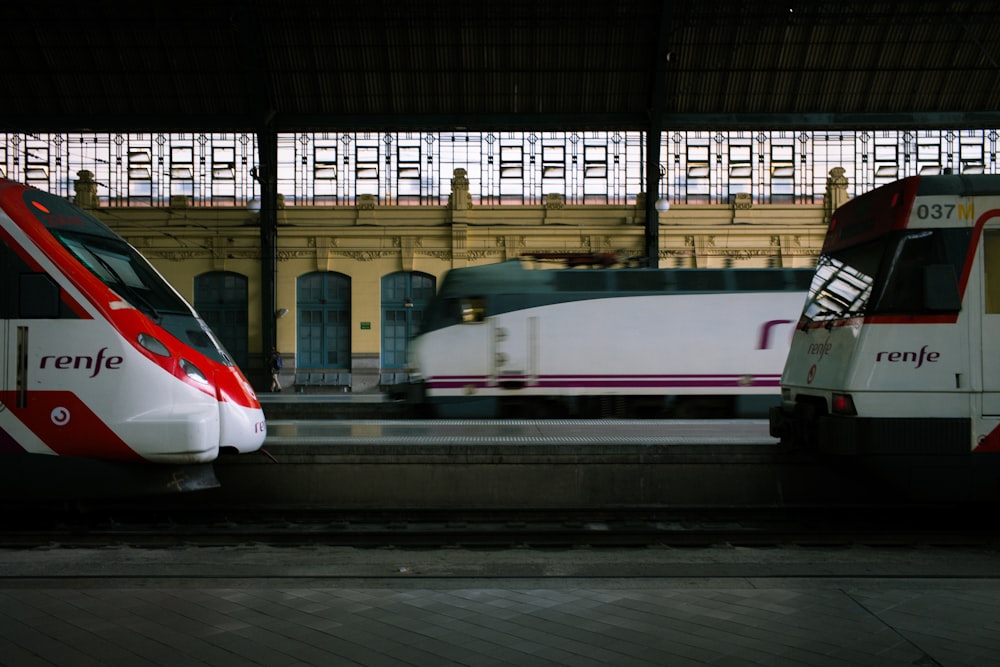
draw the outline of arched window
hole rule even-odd
[[[383,277],[381,293],[382,317],[382,357],[381,366],[385,369],[400,369],[406,366],[406,347],[408,340],[417,333],[423,312],[434,293],[436,284],[434,276],[419,272],[397,272]]]
[[[196,276],[194,282],[194,307],[199,314],[221,341],[230,355],[240,368],[245,371],[248,366],[248,280],[246,276],[237,273],[222,271],[213,271]]]
[[[297,282],[298,336],[296,355],[297,368],[326,369],[351,369],[351,280],[349,276],[333,272],[313,272],[299,277]]]

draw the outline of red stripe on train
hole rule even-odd
[[[74,393],[66,391],[33,391],[28,393],[26,408],[17,407],[16,393],[12,391],[2,391],[0,397],[7,410],[58,455],[72,457],[83,457],[125,461],[142,461],[142,457],[132,449],[116,434]]]

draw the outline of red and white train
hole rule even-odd
[[[944,175],[905,178],[850,200],[834,213],[781,379],[782,404],[770,413],[770,432],[788,447],[861,457],[936,457],[934,467],[948,461],[975,460],[977,472],[1000,458],[1000,175]],[[937,485],[939,475],[928,473],[929,485]]]
[[[54,195],[7,180],[0,180],[0,459],[7,468],[31,455],[120,462],[150,462],[162,464],[201,464],[215,460],[221,451],[250,452],[260,449],[266,434],[265,416],[250,384],[197,313],[136,250],[89,213]]]

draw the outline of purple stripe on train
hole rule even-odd
[[[770,387],[778,388],[780,384],[780,375],[761,375],[757,376],[737,375],[621,376],[546,376],[504,375],[493,379],[494,384],[522,383],[541,388],[593,388],[597,387],[618,388],[707,388]],[[483,376],[461,376],[463,377],[429,378],[426,385],[431,389],[454,389],[472,386],[483,388],[490,387],[490,379]]]

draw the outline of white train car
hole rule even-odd
[[[267,432],[263,412],[250,385],[207,325],[139,253],[93,216],[54,195],[6,180],[0,180],[0,459],[5,471],[13,471],[31,458],[167,464],[201,464],[213,462],[221,451],[250,452],[260,449]]]
[[[1000,175],[944,175],[906,178],[868,192],[840,207],[832,218],[781,380],[782,403],[770,413],[771,433],[789,447],[854,456],[938,457],[928,471],[949,457],[971,459],[982,465],[1000,457],[1000,292]]]
[[[411,400],[439,417],[762,416],[778,399],[778,382],[812,269],[532,269],[516,260],[449,271],[423,317],[420,331],[410,343]]]

